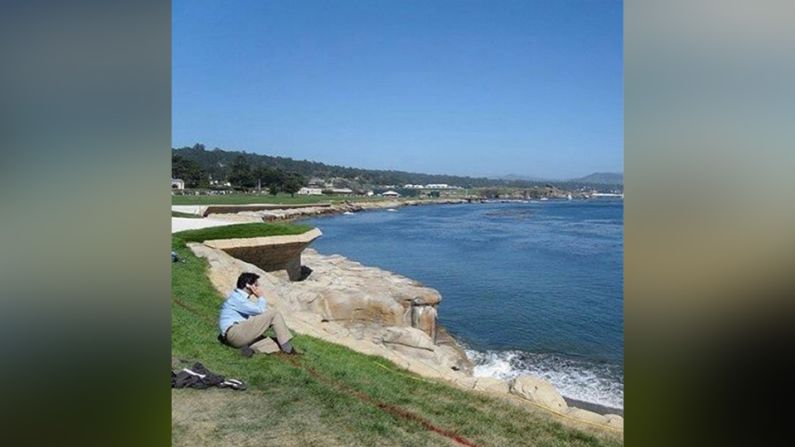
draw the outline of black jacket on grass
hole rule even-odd
[[[244,390],[247,388],[244,382],[236,379],[227,379],[222,375],[216,374],[210,371],[200,363],[196,362],[191,368],[184,368],[177,372],[171,371],[171,388],[186,388],[205,389],[210,387],[229,388],[236,390]]]

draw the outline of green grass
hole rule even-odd
[[[174,240],[178,240],[183,243],[192,242],[202,242],[207,240],[240,238],[247,238],[271,236],[292,235],[301,234],[312,229],[312,226],[297,224],[246,223],[240,224],[184,231],[174,234]]]
[[[217,343],[217,313],[223,297],[216,292],[206,275],[207,262],[197,257],[185,246],[185,242],[241,234],[249,236],[300,233],[309,227],[285,225],[247,224],[238,226],[181,232],[174,235],[171,244],[185,262],[172,264],[172,355],[179,359],[202,362],[211,370],[247,382],[249,390],[241,392],[226,390],[172,390],[172,445],[179,445],[378,446],[416,446],[457,445],[445,437],[429,431],[417,422],[396,416],[380,408],[373,402],[382,402],[422,417],[442,429],[455,432],[481,446],[603,446],[623,445],[619,437],[608,433],[579,431],[562,425],[543,411],[517,406],[497,398],[461,390],[440,382],[424,380],[379,357],[362,355],[346,348],[307,336],[296,335],[293,344],[306,353],[293,364],[279,356],[257,355],[247,360],[235,350]],[[363,399],[352,396],[352,391],[368,397]]]
[[[272,196],[268,194],[230,194],[228,195],[202,195],[198,196],[194,195],[176,195],[172,196],[172,205],[224,205],[255,204],[310,204],[348,201],[353,202],[363,202],[385,200],[380,197],[357,197],[335,196],[314,196],[296,195],[294,198],[287,194],[280,194],[276,196]]]

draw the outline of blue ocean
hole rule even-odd
[[[496,203],[403,207],[393,211],[371,211],[312,219],[304,221],[320,228],[324,235],[312,244],[322,254],[339,254],[362,263],[398,273],[438,290],[444,297],[439,307],[439,322],[458,340],[467,347],[467,353],[476,365],[475,375],[509,378],[526,372],[546,377],[567,397],[623,410],[623,202],[619,200],[561,201],[550,200],[525,203]]]

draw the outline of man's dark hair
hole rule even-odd
[[[237,280],[237,289],[243,289],[247,285],[253,284],[259,279],[259,275],[252,273],[245,272],[240,275]]]

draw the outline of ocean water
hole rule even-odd
[[[475,375],[509,378],[526,372],[548,378],[566,397],[616,408],[623,408],[623,201],[594,200],[590,201],[543,201],[527,203],[497,203],[403,207],[395,211],[371,211],[304,220],[320,228],[325,235],[312,244],[322,254],[340,254],[354,260],[407,276],[439,291],[443,298],[439,308],[439,321],[457,339],[467,346],[467,354],[476,364]]]

